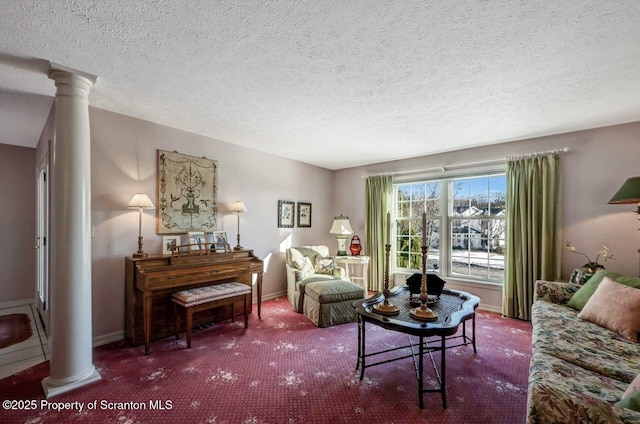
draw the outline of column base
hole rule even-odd
[[[49,377],[44,378],[41,383],[46,399],[68,392],[100,380],[101,376],[92,364],[90,371],[78,378],[72,379],[64,379],[59,381],[55,381]]]

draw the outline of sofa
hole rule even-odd
[[[630,329],[628,323],[620,324],[607,321],[618,315],[615,310],[628,308],[633,311],[621,315],[627,317],[640,314],[640,303],[636,295],[640,294],[640,279],[626,278],[635,281],[637,286],[623,284],[616,280],[620,275],[601,270],[582,286],[570,283],[543,281],[536,282],[532,315],[532,355],[528,380],[527,423],[640,423],[640,409],[637,402],[640,397],[640,344],[637,339],[639,329],[637,321]],[[605,292],[612,286],[615,290],[624,285],[639,292],[633,293]],[[604,305],[613,299],[623,305]],[[593,316],[602,316],[601,321]]]

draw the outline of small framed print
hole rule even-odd
[[[295,202],[291,201],[279,200],[278,203],[278,228],[290,228],[294,227],[295,213]]]
[[[226,231],[213,231],[213,243],[219,243],[228,244],[228,240]]]
[[[181,236],[177,235],[173,236],[163,236],[162,247],[163,245],[163,255],[171,255],[180,243]]]
[[[206,233],[203,231],[197,230],[199,231],[188,231],[187,236],[188,234],[188,240],[189,250],[197,250],[206,249],[207,247]]]
[[[297,205],[297,227],[307,228],[311,227],[312,207],[312,203],[298,202]]]

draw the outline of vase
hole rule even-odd
[[[589,272],[593,274],[599,270],[600,269],[605,269],[604,266],[594,262],[589,262],[591,263],[584,264],[580,269],[584,271],[585,272]]]
[[[599,269],[605,269],[604,266],[594,262],[590,262],[585,264],[581,267],[574,270],[570,278],[570,282],[575,284],[582,285],[586,283]]]

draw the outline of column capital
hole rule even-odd
[[[69,96],[76,95],[88,99],[88,95],[92,87],[97,80],[97,76],[70,68],[53,62],[49,62],[48,75],[49,78],[54,80],[58,91],[57,95]]]

